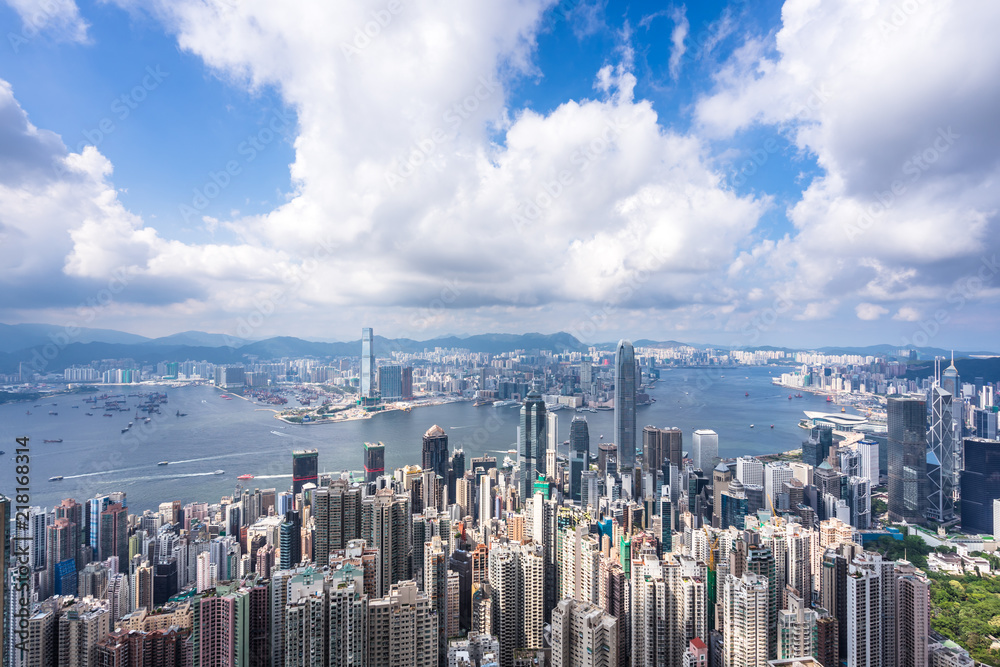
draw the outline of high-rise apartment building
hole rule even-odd
[[[768,659],[768,620],[769,588],[767,579],[747,572],[739,578],[731,574],[727,576],[724,582],[722,599],[724,622],[723,664],[727,667],[766,667]]]
[[[492,606],[493,634],[498,637],[500,644],[500,667],[514,667],[514,649],[527,648],[542,648],[542,628],[544,620],[545,574],[545,559],[539,548],[532,544],[517,545],[494,543],[489,552],[489,583]]]
[[[387,666],[437,667],[439,653],[437,617],[426,594],[420,591],[414,581],[402,581],[392,585],[384,596],[369,602],[367,615],[368,619],[367,645],[369,666]]]
[[[816,655],[818,638],[817,629],[818,613],[808,607],[801,596],[793,592],[787,592],[788,608],[780,611],[778,615],[778,633],[777,656],[779,660]]]
[[[636,365],[634,349],[631,342],[623,339],[617,344],[615,359],[614,412],[614,436],[618,451],[619,471],[631,471],[636,466],[636,396],[638,383],[636,375]]]
[[[564,599],[557,604],[552,613],[551,667],[618,667],[618,624],[625,621],[615,618],[599,607],[591,603],[568,599]]]
[[[361,487],[351,485],[347,480],[336,479],[327,487],[320,487],[314,492],[312,514],[314,522],[313,559],[316,564],[321,567],[328,564],[331,551],[345,549],[349,541],[360,538],[362,513],[361,506]]]
[[[375,495],[364,498],[362,502],[362,537],[370,548],[378,549],[375,589],[375,595],[381,597],[387,594],[391,585],[411,577],[410,551],[412,542],[412,525],[409,496],[405,494],[394,494],[390,488],[382,488]]]

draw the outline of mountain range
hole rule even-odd
[[[360,355],[360,340],[345,342],[312,341],[290,336],[274,337],[256,341],[214,333],[187,331],[157,338],[150,338],[117,330],[81,328],[72,329],[49,324],[0,324],[0,373],[15,373],[20,362],[31,362],[36,367],[51,372],[104,359],[131,359],[140,364],[153,364],[166,360],[195,360],[216,363],[238,363],[250,356],[262,359],[289,357],[348,357]],[[420,341],[412,339],[375,337],[376,354],[383,358],[390,351],[413,353],[436,348],[461,348],[475,352],[495,354],[517,350],[539,350],[584,352],[591,347],[606,351],[615,349],[616,342],[586,344],[566,332],[553,333],[451,335]],[[864,347],[824,347],[812,351],[823,353],[892,356],[900,349],[896,346],[884,344]],[[676,347],[685,345],[699,349],[727,349],[723,346],[640,339],[633,342],[636,347]],[[916,348],[919,357],[948,356],[951,351],[937,348]],[[980,351],[961,351],[956,356],[990,356],[994,353]],[[790,348],[760,347],[746,349],[796,351]]]

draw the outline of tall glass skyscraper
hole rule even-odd
[[[519,450],[521,461],[521,502],[532,497],[534,493],[534,485],[538,473],[545,474],[545,450],[547,442],[546,432],[547,419],[545,405],[540,393],[533,389],[527,395],[520,412],[519,443]]]
[[[926,519],[927,495],[927,418],[925,399],[901,397],[890,397],[887,402],[889,464],[888,481],[888,505],[890,520],[894,522],[924,523]]]
[[[946,522],[955,518],[954,503],[955,473],[955,464],[958,459],[955,451],[958,444],[954,436],[953,403],[953,394],[938,384],[931,391],[931,426],[928,439],[928,462],[935,458],[937,464],[928,470],[928,519],[939,522]]]
[[[360,394],[362,398],[370,398],[374,397],[376,376],[374,347],[373,342],[373,328],[362,328],[361,379]]]
[[[634,349],[631,342],[623,339],[617,345],[615,359],[614,418],[615,434],[615,442],[617,446],[619,467],[619,471],[630,471],[634,469],[636,461],[636,400],[637,386],[636,369]]]
[[[570,483],[571,495],[574,500],[581,500],[581,483],[583,471],[589,469],[589,449],[590,439],[588,422],[584,417],[578,416],[572,420],[570,427]]]

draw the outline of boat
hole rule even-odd
[[[214,471],[213,474],[218,475],[224,474],[224,470],[219,469]]]
[[[60,481],[64,479],[64,477],[62,475],[50,477],[48,481],[52,482],[55,481]]]
[[[113,417],[113,415],[109,413],[104,413],[103,416],[106,417]]]
[[[30,411],[26,411],[26,415],[31,415],[32,413]]]
[[[254,475],[250,474],[244,474],[237,477],[238,480],[249,480],[254,478]]]
[[[60,439],[46,439],[42,441],[45,443],[59,443],[63,442],[63,439],[59,438]]]
[[[826,398],[826,402],[831,403],[829,402],[833,402],[833,398],[831,396],[827,396]]]
[[[846,412],[846,410],[843,406],[841,410],[842,413]]]
[[[745,397],[748,397],[749,396],[749,392],[745,392]]]
[[[121,430],[122,435],[130,430],[130,427],[126,427]]]
[[[144,423],[150,423],[152,421],[151,418],[148,417],[144,419]]]
[[[791,394],[788,395],[788,400],[792,400],[793,399],[793,395]]]
[[[770,427],[772,429],[774,428],[774,424],[771,424]]]
[[[169,461],[161,461],[156,465],[160,466],[164,466],[169,464]]]
[[[794,396],[797,398],[802,398],[803,396],[803,394],[802,393],[798,393]]]
[[[187,416],[187,413],[183,413],[178,410],[176,413],[176,416],[179,417]]]
[[[58,415],[58,412],[53,411],[49,411],[48,415],[54,415],[52,416]]]
[[[754,428],[754,424],[750,424],[750,428]]]
[[[94,416],[94,414],[89,412],[85,413],[86,416]]]
[[[73,408],[71,409],[77,409],[80,407],[75,405],[71,407]]]

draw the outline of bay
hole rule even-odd
[[[22,403],[0,405],[0,463],[0,493],[14,496],[15,437],[30,436],[30,504],[50,507],[68,497],[82,501],[97,494],[125,490],[131,512],[155,509],[161,501],[214,502],[234,492],[239,474],[253,474],[250,487],[286,489],[291,486],[291,451],[316,447],[322,472],[360,471],[364,442],[380,441],[386,444],[386,469],[421,463],[421,435],[434,424],[440,425],[448,434],[450,448],[463,447],[467,457],[494,454],[499,460],[515,445],[519,408],[474,407],[470,401],[381,413],[367,420],[320,425],[288,425],[274,419],[272,411],[241,399],[226,400],[211,386],[167,388],[169,401],[148,425],[134,417],[138,398],[127,399],[133,411],[105,418],[102,409],[83,402],[85,395],[60,395],[38,401],[39,407]],[[788,400],[789,390],[771,384],[771,378],[787,369],[774,366],[661,370],[661,379],[648,391],[655,403],[637,408],[640,447],[642,426],[681,427],[686,451],[690,447],[692,430],[709,427],[719,434],[721,456],[772,454],[800,447],[805,432],[797,426],[805,410],[824,412],[836,409],[821,396],[810,394]],[[613,442],[613,411],[581,412],[588,421],[593,453],[602,437]],[[575,410],[559,410],[559,442],[566,440]],[[101,392],[133,394],[152,390],[148,387],[101,387]],[[130,420],[137,422],[127,434],[120,433]],[[62,443],[43,443],[44,439],[63,439]],[[51,482],[48,478],[60,475],[65,479]]]

